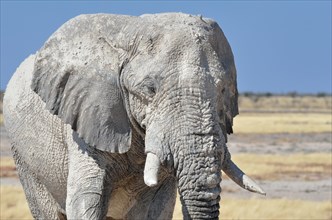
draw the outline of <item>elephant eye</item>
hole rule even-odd
[[[150,97],[154,96],[156,92],[156,88],[152,85],[145,85],[143,90],[144,94],[145,94]]]
[[[149,98],[153,97],[156,94],[157,90],[156,84],[158,83],[155,82],[156,80],[150,78],[146,78],[141,84],[141,86],[140,86],[142,90],[143,95]]]
[[[149,91],[149,93],[154,94],[155,94],[155,87],[149,86],[151,87],[147,87],[147,88]]]

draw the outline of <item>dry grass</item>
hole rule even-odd
[[[276,199],[225,199],[221,201],[221,206],[220,213],[221,219],[249,219],[254,220],[262,219],[266,220],[271,219],[271,220],[292,219],[296,220],[303,219],[331,219],[332,215],[332,205],[330,201],[322,202],[317,202],[296,200]],[[173,219],[182,219],[181,207],[178,197],[177,202],[173,217]]]
[[[330,113],[332,108],[332,97],[330,96],[321,97],[313,96],[294,96],[296,97],[288,96],[269,96],[271,97],[253,95],[249,97],[243,96],[239,96],[239,105],[240,111],[261,111],[284,112],[321,112]]]
[[[332,97],[330,96],[323,97],[307,96],[298,96],[294,97],[288,96],[283,96],[261,97],[253,95],[249,97],[241,96],[239,98],[239,103],[240,115],[235,118],[234,123],[234,131],[237,133],[296,133],[319,132],[332,132]]]
[[[232,156],[234,162],[240,167],[245,167],[248,175],[252,176],[258,179],[267,179],[271,180],[282,179],[300,179],[308,181],[312,180],[316,180],[324,178],[330,178],[332,175],[332,154],[326,153],[312,153],[310,154],[302,154],[280,155],[270,155],[240,154],[236,154]]]
[[[319,113],[244,113],[235,117],[234,121],[234,125],[233,129],[235,133],[303,133],[316,132],[314,133],[323,132],[332,132],[332,118],[331,114]]]
[[[0,157],[0,167],[15,167],[15,165],[14,161],[12,157]]]
[[[30,213],[22,188],[18,187],[10,186],[1,186],[0,188],[1,192],[0,201],[0,219],[8,220],[11,219],[21,220],[28,219],[33,219]]]

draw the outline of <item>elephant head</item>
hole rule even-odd
[[[236,72],[232,51],[222,31],[216,22],[200,17],[173,13],[171,14],[147,15],[138,17],[107,15],[85,15],[72,19],[60,28],[45,44],[37,55],[32,83],[32,89],[46,102],[46,108],[72,126],[81,138],[92,147],[112,153],[125,153],[131,149],[133,132],[137,132],[144,140],[147,157],[145,164],[144,180],[147,185],[152,186],[158,184],[158,170],[162,165],[173,173],[177,180],[185,218],[214,218],[219,216],[221,169],[241,186],[255,192],[265,193],[232,162],[226,146],[227,134],[232,133],[232,120],[238,113],[237,99]]]

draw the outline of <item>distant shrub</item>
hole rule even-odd
[[[270,97],[274,95],[273,93],[269,92],[256,93],[252,92],[244,92],[240,94],[241,96],[248,97]]]
[[[289,92],[288,91],[287,96],[293,97],[293,98],[298,96],[299,94],[295,91],[291,91],[293,92]]]
[[[274,95],[270,92],[265,92],[267,93],[262,93],[262,96],[266,97],[270,97]]]
[[[244,92],[239,95],[243,95],[245,97],[250,97],[254,96],[254,93],[252,92]]]
[[[318,97],[324,97],[328,96],[328,94],[324,92],[319,92],[315,95]]]

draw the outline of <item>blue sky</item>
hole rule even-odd
[[[17,67],[28,55],[36,52],[53,32],[67,20],[77,15],[85,13],[108,13],[138,15],[146,13],[171,12],[181,12],[193,14],[201,14],[206,17],[212,18],[219,23],[230,43],[234,53],[238,74],[238,87],[240,92],[250,91],[259,92],[285,93],[295,91],[301,93],[331,92],[332,81],[331,64],[331,1],[151,1],[95,1],[17,1],[11,0],[7,1],[1,0],[1,71],[0,88],[3,90]]]

